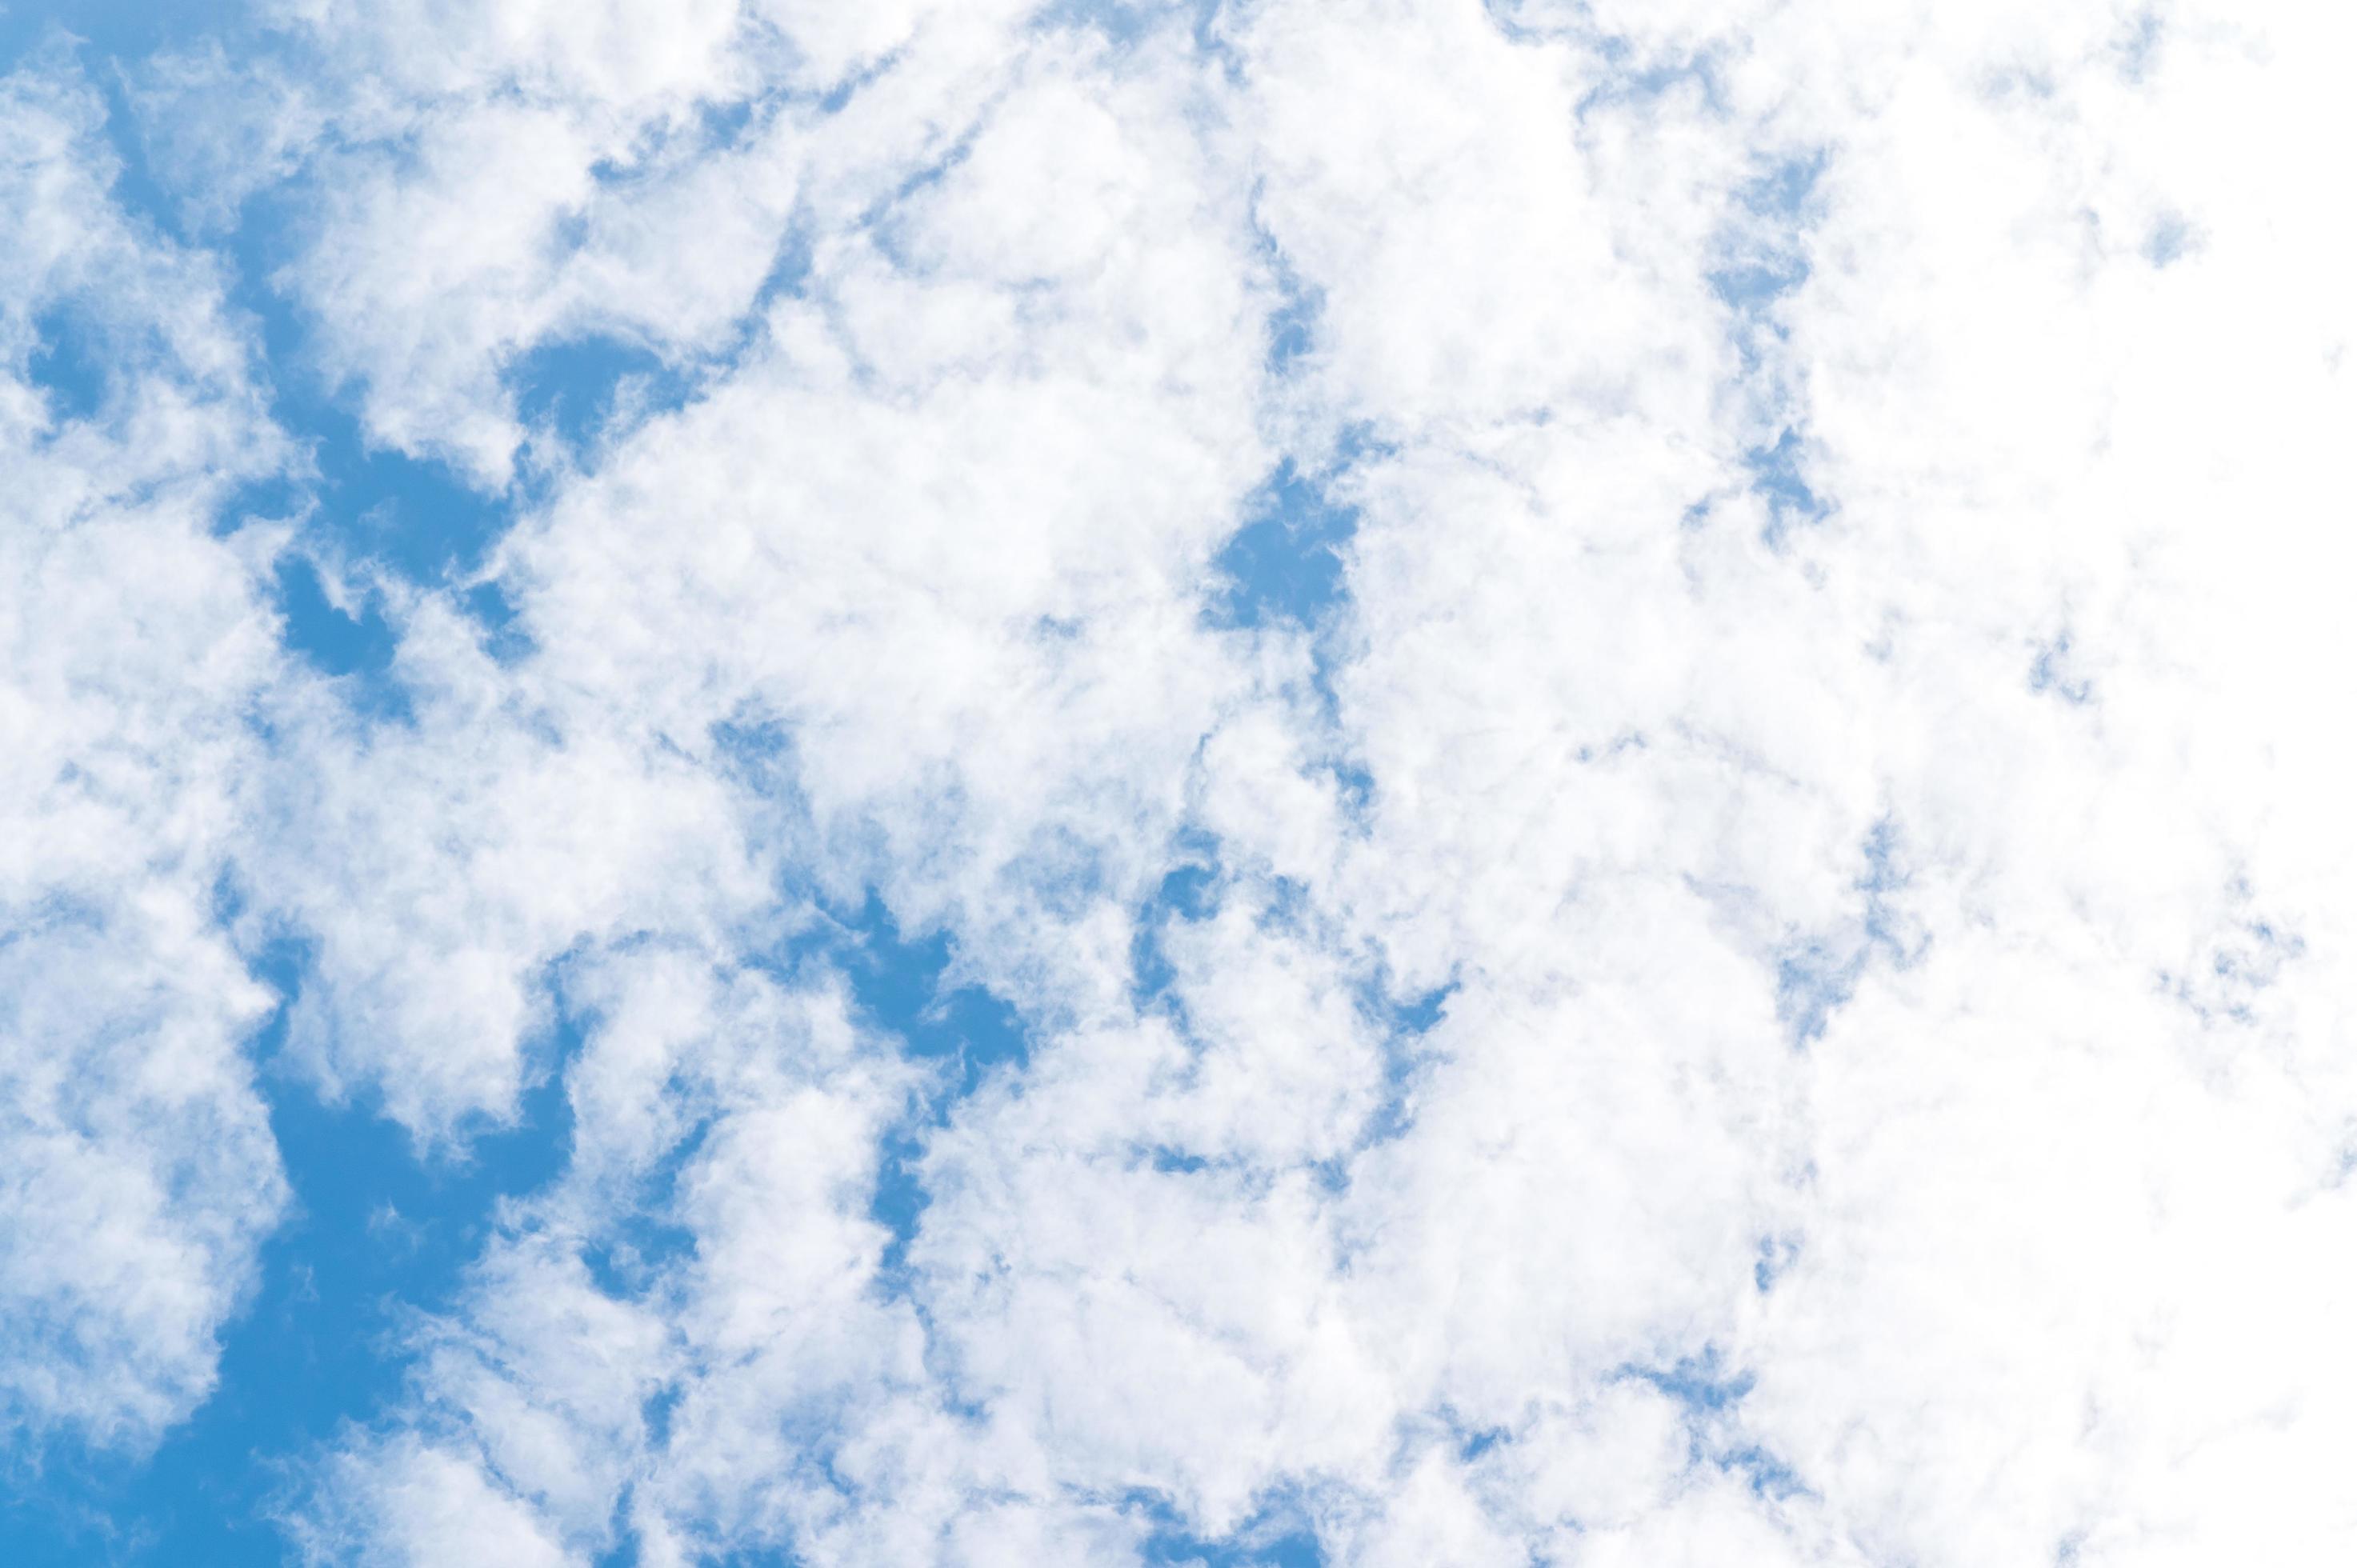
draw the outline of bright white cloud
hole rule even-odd
[[[268,1007],[240,959],[283,933],[311,952],[285,1065],[449,1156],[557,1073],[572,1121],[563,1175],[502,1207],[459,1294],[414,1322],[406,1391],[313,1459],[288,1527],[316,1562],[436,1563],[472,1541],[528,1563],[589,1562],[627,1537],[650,1564],[787,1549],[819,1563],[1128,1562],[1182,1538],[1259,1549],[1307,1530],[1331,1563],[2320,1563],[2347,1553],[2344,1213],[2357,1079],[2344,1060],[2351,865],[2338,467],[2352,420],[2346,206],[2318,198],[2350,24],[2319,8],[1263,4],[1222,7],[282,5],[251,61],[200,50],[132,73],[161,172],[215,232],[258,190],[289,214],[268,278],[377,444],[437,461],[521,510],[480,568],[517,612],[497,659],[457,595],[313,544],[393,625],[403,717],[371,717],[275,650],[260,580],[283,533],[208,531],[235,482],[286,464],[210,263],[109,208],[93,100],[48,60],[4,101],[30,243],[6,267],[10,431],[36,499],[13,535],[21,750],[5,949],[22,1195],[0,1211],[0,1288],[38,1326],[0,1357],[9,1398],[41,1422],[146,1434],[188,1409],[278,1188],[240,1044]],[[926,1058],[857,1005],[851,917],[870,897],[1018,1021],[1020,1060]],[[1222,560],[1280,468],[1354,520],[1315,624],[1229,614]],[[576,446],[526,414],[537,351],[594,338],[646,350],[683,395],[616,388],[602,433]],[[128,370],[86,415],[34,384],[62,319]],[[121,1242],[69,1253],[60,1212]]]
[[[0,514],[0,1405],[15,1445],[60,1434],[136,1450],[186,1414],[212,1387],[217,1335],[252,1281],[255,1251],[285,1203],[277,1157],[241,1045],[269,1005],[215,923],[215,905],[237,823],[235,785],[258,755],[242,714],[278,667],[275,626],[260,589],[270,544],[210,528],[232,488],[288,462],[250,375],[250,344],[223,308],[220,271],[126,214],[111,194],[119,169],[102,137],[100,97],[54,52],[0,81],[0,207],[12,216],[0,276],[0,457],[8,478]]]

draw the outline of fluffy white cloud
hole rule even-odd
[[[0,458],[9,477],[0,512],[0,1406],[16,1442],[65,1433],[100,1444],[139,1448],[191,1409],[212,1387],[217,1334],[252,1280],[255,1251],[285,1201],[277,1158],[241,1044],[269,1007],[214,921],[214,905],[236,825],[235,782],[257,754],[242,714],[277,665],[275,622],[260,593],[269,541],[212,532],[213,513],[235,486],[289,461],[249,373],[250,345],[224,311],[220,271],[126,214],[111,195],[117,168],[102,134],[102,102],[62,54],[46,54],[0,81],[0,202],[11,214],[11,240],[0,266]]]
[[[2297,1557],[2332,1530],[2276,1457],[2220,1458],[2234,1502],[2188,1517],[2163,1455],[2288,1408],[2319,1412],[2278,1446],[2330,1453],[2330,1409],[2282,1387],[2195,1391],[2261,1298],[2333,1299],[2299,1227],[2253,1230],[2244,1206],[2327,1214],[2346,1116],[2315,1028],[2269,1027],[2287,982],[2324,964],[2330,883],[2254,879],[2276,832],[2340,853],[2325,813],[2254,815],[2253,747],[2302,743],[2242,714],[2241,620],[2198,616],[2184,586],[2225,580],[2272,604],[2285,559],[2211,561],[2197,496],[2319,494],[2302,436],[2334,396],[2328,294],[2274,296],[2314,360],[2255,363],[2282,413],[2259,423],[2151,356],[2175,341],[2208,369],[2254,351],[2172,322],[2235,244],[2185,161],[2126,171],[2138,126],[2222,116],[2209,134],[2297,156],[2294,129],[2227,118],[2272,66],[2230,35],[1998,17],[1973,28],[1702,16],[1620,47],[1576,21],[1500,29],[1469,7],[1264,8],[1218,24],[1215,71],[1157,32],[1118,56],[1069,34],[1023,45],[947,166],[854,230],[814,229],[810,275],[725,387],[648,427],[517,534],[502,557],[544,658],[583,703],[682,742],[724,722],[779,725],[807,826],[800,864],[843,898],[868,880],[1031,1021],[1030,1066],[954,1107],[919,1166],[930,1196],[898,1305],[833,1308],[870,1349],[770,1327],[712,1446],[709,1385],[685,1373],[690,1425],[635,1437],[639,1528],[671,1551],[783,1539],[832,1561],[960,1551],[1022,1514],[1048,1531],[1144,1491],[1211,1537],[1297,1493],[1331,1553],[1351,1561],[2041,1560],[2268,1527]],[[1359,516],[1317,678],[1293,633],[1209,630],[1204,574],[1278,442]],[[856,1234],[874,1166],[796,1132],[791,1095],[753,1122],[806,1186],[714,1133],[696,1191],[802,1192],[766,1279],[880,1266],[882,1236]],[[1131,991],[1139,899],[1184,856],[1179,828],[1214,835],[1211,908],[1148,918],[1167,990]],[[769,1285],[671,1264],[683,1333],[760,1314]],[[1282,282],[1312,313],[1308,350],[1275,376],[1262,360]],[[436,1409],[503,1409],[454,1375],[429,1379]],[[2261,1297],[2192,1289],[2230,1250]],[[1392,1008],[1446,985],[1437,1025],[1403,1034]],[[739,1234],[716,1211],[687,1223],[722,1258]]]
[[[201,1282],[122,1316],[101,1389],[163,1388],[149,1425],[186,1407],[264,1204],[138,1197],[159,1126],[243,1115],[245,1168],[271,1168],[233,1044],[262,1009],[204,901],[224,870],[250,901],[236,932],[310,945],[288,1060],[447,1152],[561,1072],[573,1130],[564,1175],[504,1208],[459,1296],[415,1329],[410,1389],[318,1460],[289,1528],[315,1560],[425,1563],[489,1539],[527,1562],[587,1562],[627,1537],[655,1564],[787,1549],[813,1563],[1118,1561],[1308,1530],[1334,1563],[2326,1562],[2346,1552],[2343,1214],[2357,1086],[2346,1057],[2348,671],[2333,486],[2351,417],[2346,212],[2314,196],[2350,24],[2319,10],[1264,3],[1180,14],[1108,6],[282,6],[265,60],[195,54],[135,75],[198,213],[221,223],[259,180],[296,215],[274,278],[377,442],[448,462],[481,488],[544,481],[483,565],[517,613],[499,659],[449,591],[346,563],[399,631],[393,722],[276,662],[252,577],[276,541],[203,531],[227,484],[279,460],[199,261],[108,217],[37,253],[125,258],[87,285],[25,263],[18,341],[84,295],[183,333],[137,398],[62,423],[22,369],[9,396],[41,485],[141,498],[36,539],[81,602],[147,595],[201,693],[64,619],[23,639],[70,666],[13,701],[73,769],[20,876],[31,1001],[19,1083],[118,1051],[125,1016],[210,1068],[205,1098],[108,1101],[67,1144],[23,1138],[26,1168]],[[846,982],[869,896],[1018,1021],[1021,1056],[981,1069],[891,1037]],[[1281,465],[1352,520],[1331,605],[1233,616],[1222,556]],[[567,450],[520,412],[533,351],[591,337],[647,349],[692,391]],[[19,1297],[79,1303],[26,1203],[0,1219]],[[28,194],[85,132],[21,132]],[[38,1340],[6,1370],[56,1420]],[[150,580],[123,562],[168,543],[188,564]],[[10,124],[85,124],[61,98]]]

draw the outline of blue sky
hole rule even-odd
[[[2298,5],[1950,12],[1505,4],[451,4],[11,5],[0,17],[0,1558],[16,1564],[1320,1564],[2339,1562],[2349,1545],[2340,1232],[2357,1090],[2341,1058],[2348,833],[2334,440],[2350,415],[2345,221],[2311,194],[2344,132],[2346,23]]]
[[[152,1454],[91,1455],[65,1444],[22,1457],[34,1479],[6,1500],[12,1563],[279,1563],[287,1548],[276,1517],[292,1505],[304,1462],[350,1427],[373,1423],[400,1400],[410,1358],[404,1338],[415,1315],[447,1310],[507,1204],[560,1175],[572,1133],[563,1079],[579,1028],[561,1016],[533,1047],[535,1080],[507,1115],[447,1149],[425,1151],[367,1095],[327,1096],[276,1063],[310,953],[298,937],[255,950],[252,968],[281,1000],[271,1019],[248,1039],[292,1197],[291,1213],[260,1254],[257,1283],[221,1338],[218,1387]],[[191,232],[180,206],[147,166],[147,135],[121,89],[107,94],[107,145],[122,163],[112,189],[136,220],[206,251],[224,268],[228,299],[258,333],[272,416],[309,455],[295,474],[234,494],[219,526],[234,527],[242,511],[301,520],[270,577],[284,649],[326,677],[362,724],[406,724],[413,716],[393,662],[398,636],[372,587],[331,599],[321,570],[382,572],[416,589],[447,592],[511,654],[521,640],[500,584],[481,572],[500,536],[546,493],[534,478],[490,494],[443,462],[371,443],[349,394],[320,371],[300,309],[273,280],[300,242],[301,195],[248,199],[227,233]],[[858,908],[826,914],[823,932],[779,961],[839,965],[863,1015],[913,1058],[951,1063],[946,1079],[883,1144],[872,1215],[894,1235],[882,1261],[885,1289],[928,1200],[910,1160],[928,1128],[994,1069],[1023,1063],[1027,1030],[1005,1003],[979,987],[951,983],[948,935],[905,941],[872,888]],[[1352,519],[1286,459],[1252,502],[1248,518],[1218,558],[1207,614],[1224,624],[1316,626],[1342,591],[1340,554]],[[216,41],[266,52],[274,47],[234,5],[193,9],[102,6],[12,14],[6,45],[12,61],[44,49],[101,85],[153,56]],[[626,377],[654,384],[641,419],[682,405],[694,381],[642,347],[595,337],[545,343],[501,372],[522,416],[576,452],[597,439]],[[113,368],[66,312],[42,324],[28,381],[70,418],[99,412]],[[1254,1526],[1242,1544],[1191,1536],[1145,1490],[1146,1562],[1319,1563],[1314,1536]],[[1277,362],[1307,343],[1300,325],[1277,328]],[[1187,903],[1173,895],[1140,911],[1148,925]],[[797,1561],[789,1548],[729,1561]],[[599,1562],[637,1561],[627,1541]]]

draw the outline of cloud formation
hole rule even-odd
[[[37,1444],[138,1453],[192,1415],[290,1200],[269,1113],[303,1098],[398,1126],[422,1169],[461,1170],[492,1135],[544,1139],[548,1167],[473,1219],[459,1275],[404,1303],[386,1388],[277,1455],[273,1526],[312,1563],[1878,1563],[2333,1562],[2348,1548],[2345,1208],[2357,1081],[2343,1058],[2352,862],[2338,472],[2352,418],[2347,211],[2316,196],[2350,25],[2319,6],[1881,7],[1284,0],[1200,5],[283,4],[94,71],[69,40],[27,55],[0,91],[0,175],[27,241],[4,263],[8,828],[0,879],[0,1399]],[[356,474],[409,486],[367,510]]]

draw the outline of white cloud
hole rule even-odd
[[[959,1105],[928,1142],[907,1306],[877,1298],[866,1144],[818,1136],[782,1084],[700,1145],[682,1216],[712,1253],[639,1288],[692,1343],[753,1358],[726,1388],[688,1372],[666,1436],[631,1435],[635,1525],[671,1553],[783,1538],[853,1562],[1078,1528],[1117,1560],[1135,1539],[1084,1521],[1140,1488],[1210,1535],[1300,1487],[1344,1560],[1989,1560],[2223,1528],[2152,1487],[2162,1459],[2108,1431],[2227,1432],[2292,1396],[2131,1395],[2123,1339],[2170,1358],[2260,1309],[2238,1298],[2190,1316],[2165,1259],[2229,1245],[2158,1196],[2264,1169],[2254,1144],[2185,1141],[2221,1071],[2278,1137],[2273,1204],[2330,1176],[2340,1112],[2298,1114],[2249,1057],[2282,977],[2316,960],[2317,897],[2296,960],[2226,890],[2265,849],[2232,768],[2189,796],[2171,764],[2207,671],[2169,666],[2138,586],[2199,532],[2147,478],[2173,446],[2229,477],[2289,438],[2222,415],[2115,458],[2127,351],[2153,338],[2153,224],[2180,224],[2193,278],[2233,248],[2213,209],[2116,172],[2115,125],[2073,107],[2166,91],[2165,64],[2130,81],[2112,23],[2054,38],[2022,17],[1966,37],[1847,20],[1782,31],[1740,16],[1642,46],[1710,67],[1619,87],[1593,34],[1501,34],[1469,12],[1265,7],[1222,27],[1237,74],[1200,71],[1160,36],[1117,61],[1036,42],[973,105],[961,153],[861,231],[814,227],[810,275],[726,385],[647,427],[511,541],[500,560],[574,710],[688,749],[721,721],[782,724],[807,874],[845,899],[867,879],[1032,1020],[1031,1065]],[[1197,616],[1209,557],[1286,430],[1357,515],[1323,708],[1289,633],[1215,633]],[[1212,910],[1160,927],[1167,996],[1133,1012],[1134,914],[1189,824],[1219,835]],[[1285,382],[1265,379],[1270,240],[1316,306],[1312,349]],[[1729,253],[1798,257],[1792,293],[1732,306],[1711,292]],[[1782,431],[1823,519],[1798,518],[1753,470]],[[1428,1035],[1386,1039],[1385,1005],[1455,983]],[[775,1316],[823,1279],[844,1293],[823,1337]],[[1797,159],[1818,172],[1791,210],[1759,207],[1754,182]],[[447,1374],[429,1392],[481,1428],[509,1402]],[[527,1402],[571,1434],[613,1431],[545,1391]],[[921,170],[938,142],[849,123]],[[2263,1272],[2316,1249],[2235,1240]],[[906,113],[895,66],[856,102]],[[1363,810],[1330,770],[1364,768]]]
[[[110,192],[117,170],[100,132],[102,103],[61,52],[45,52],[0,82],[0,202],[14,217],[0,280],[0,456],[9,479],[0,513],[0,1406],[18,1443],[61,1434],[136,1450],[189,1412],[212,1387],[218,1334],[252,1281],[256,1250],[285,1202],[277,1158],[241,1045],[269,1007],[211,918],[236,822],[234,780],[255,754],[242,714],[276,669],[275,625],[259,593],[268,542],[210,532],[210,514],[235,485],[284,465],[288,448],[268,424],[215,269],[124,213]]]
[[[2339,1225],[2357,1095],[2346,1056],[2348,658],[2332,504],[2350,405],[2346,213],[2315,195],[2317,149],[2345,142],[2346,21],[2310,10],[1268,4],[1189,20],[1014,8],[737,8],[286,7],[270,112],[217,118],[224,66],[157,67],[150,100],[277,171],[307,217],[280,278],[377,439],[502,486],[528,445],[514,371],[534,347],[601,334],[652,349],[697,389],[564,457],[490,562],[532,651],[494,661],[444,589],[380,581],[410,718],[372,724],[275,661],[252,577],[272,542],[202,531],[226,483],[279,461],[203,263],[103,213],[71,108],[15,101],[16,169],[75,168],[10,274],[17,439],[57,581],[15,706],[75,768],[8,865],[28,969],[104,978],[111,1012],[27,978],[22,1103],[64,1062],[143,1063],[72,1132],[21,1138],[27,1168],[125,1238],[106,1266],[62,1263],[19,1206],[0,1287],[59,1313],[126,1277],[154,1281],[80,1392],[38,1382],[54,1346],[0,1365],[47,1419],[155,1425],[187,1407],[266,1203],[227,1208],[154,1164],[200,1115],[245,1130],[206,1157],[272,1168],[234,1044],[262,1008],[205,902],[225,868],[253,904],[237,930],[313,944],[289,1060],[447,1151],[561,1070],[574,1126],[565,1176],[504,1208],[460,1298],[416,1332],[411,1391],[319,1459],[297,1536],[318,1561],[432,1562],[480,1539],[526,1561],[586,1561],[629,1533],[650,1563],[788,1546],[815,1563],[1133,1561],[1157,1527],[1209,1539],[1299,1522],[1337,1563],[2321,1562],[2345,1546]],[[823,934],[868,892],[1020,1018],[1026,1052],[963,1085],[860,1016]],[[1221,625],[1218,557],[1282,458],[1352,516],[1340,597],[1316,627]],[[168,362],[92,420],[62,419],[26,379],[49,301],[90,299],[165,334]],[[89,628],[143,613],[187,643],[131,660]],[[221,211],[245,189],[212,157],[184,177]],[[929,1203],[897,1239],[878,1191],[913,1179]],[[583,1023],[570,1060],[549,1058],[556,1004]]]

